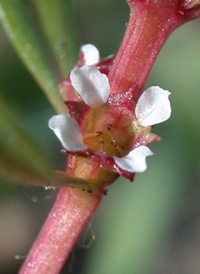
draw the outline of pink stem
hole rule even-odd
[[[136,99],[137,100],[155,60],[161,48],[172,31],[179,25],[200,15],[200,8],[184,11],[183,10],[182,0],[127,0],[131,8],[130,20],[122,43],[109,74],[109,78],[112,94],[126,91],[131,89]],[[77,190],[66,188],[62,188],[59,193],[52,209],[44,225],[20,271],[19,274],[58,274],[71,251],[82,230],[97,208],[102,198],[102,193],[91,194]],[[91,175],[92,169],[85,173],[85,163],[80,169],[83,176]]]
[[[92,194],[75,189],[69,188],[62,188],[59,193],[52,209],[45,223],[33,245],[19,273],[20,274],[54,274],[59,273],[71,251],[85,225],[96,210],[102,198],[102,193],[99,192]]]
[[[163,45],[172,31],[180,25],[187,21],[194,19],[200,15],[200,8],[192,10],[184,11],[180,0],[152,0],[148,1],[144,0],[127,0],[130,7],[130,18],[125,35],[110,72],[108,76],[111,88],[111,93],[113,94],[130,90],[132,91],[136,100],[137,100],[150,72],[153,65]]]

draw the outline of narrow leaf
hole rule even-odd
[[[48,162],[47,158],[45,154],[42,150],[36,143],[22,128],[19,122],[17,121],[16,116],[8,107],[0,97],[0,177],[8,181],[18,183],[22,183],[27,185],[40,186],[62,187],[64,186],[69,187],[80,188],[84,190],[90,191],[94,191],[96,187],[94,187],[86,181],[69,175],[64,172],[58,171],[52,171]]]
[[[64,9],[62,14],[62,1],[40,1],[44,3],[37,6],[39,1],[9,0],[0,0],[0,18],[9,37],[23,61],[35,78],[46,94],[48,98],[59,113],[66,113],[66,108],[60,95],[58,89],[58,84],[61,80],[64,74],[65,68],[67,73],[72,65],[74,56],[75,56],[76,47],[72,47],[76,38],[72,36],[73,31],[65,32],[71,22],[66,23],[68,19],[65,20],[65,28],[60,26],[64,24],[64,20],[57,21],[57,18],[69,15],[70,9],[66,15]],[[53,16],[50,20],[50,13],[48,15],[44,16],[45,9],[47,4],[46,2],[50,3],[49,11],[52,15],[55,8],[56,19]],[[65,7],[70,8],[71,1],[66,1]],[[41,21],[43,29],[41,29],[40,22]],[[49,19],[51,22],[46,26]],[[69,60],[67,63],[66,61],[69,56]],[[47,35],[43,34],[47,31]],[[52,26],[55,22],[55,27]],[[65,62],[66,62],[66,66],[64,67]]]
[[[36,174],[29,174],[23,170],[19,170],[23,172],[19,173],[20,172],[10,174],[8,180],[5,176],[1,176],[11,182],[15,183],[24,184],[29,186],[42,187],[48,187],[52,188],[67,187],[82,189],[83,191],[94,192],[98,189],[94,186],[86,181],[82,179],[71,176],[64,172],[60,171],[50,171],[48,172],[49,178],[44,178],[37,176],[34,175]],[[0,169],[0,174],[1,172],[1,167]]]
[[[93,192],[97,190],[97,189],[98,188],[93,185],[82,179],[74,177],[69,175],[64,172],[58,171],[54,171],[52,174],[52,179],[48,182],[47,186],[58,187],[64,187],[62,186],[68,187],[77,188],[88,191],[92,191]],[[41,185],[40,182],[41,181],[38,181],[38,185]]]
[[[36,9],[38,13],[39,20],[42,27],[43,31],[54,55],[58,66],[60,70],[62,78],[63,79],[67,77],[71,69],[77,61],[78,57],[77,55],[79,50],[77,43],[77,32],[74,21],[75,17],[74,12],[74,1],[70,0],[50,0],[46,1],[36,0],[32,0]]]
[[[41,148],[36,143],[23,129],[18,121],[17,122],[16,116],[6,105],[0,97],[0,176],[4,178],[9,181],[30,182],[36,179],[50,180],[50,169],[47,158]]]

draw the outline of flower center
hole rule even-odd
[[[120,107],[116,108],[106,105],[96,108],[91,108],[91,109],[85,118],[83,123],[81,127],[82,131],[83,141],[86,146],[91,149],[104,153],[109,156],[115,156],[122,157],[126,155],[132,149],[133,143],[135,139],[135,133],[134,129],[132,113],[126,108]]]

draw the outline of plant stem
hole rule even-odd
[[[169,0],[161,1],[153,0],[149,1],[139,0],[127,0],[130,7],[130,19],[121,45],[109,74],[109,80],[112,94],[123,92],[130,90],[133,92],[136,101],[137,101],[153,65],[163,45],[172,31],[180,25],[199,16],[200,8],[192,11],[183,11],[180,0]]]
[[[84,227],[93,214],[96,210],[102,198],[102,193],[99,192],[92,194],[76,189],[68,188],[62,188],[59,192],[53,207],[45,223],[33,245],[19,273],[20,274],[54,274],[59,273]]]
[[[108,76],[111,88],[111,93],[113,94],[131,90],[136,100],[137,100],[151,69],[160,50],[163,45],[172,31],[181,24],[200,15],[200,8],[186,11],[183,11],[182,0],[127,0],[131,9],[130,18],[122,44],[117,54],[110,72]],[[54,205],[42,229],[20,271],[19,274],[58,274],[71,251],[82,230],[97,208],[102,198],[102,192],[91,194],[78,190],[67,188],[62,188],[59,193]],[[100,185],[98,180],[105,180],[98,176],[99,164],[88,166],[89,162],[76,160],[72,157],[68,157],[68,174],[81,178],[87,181],[97,181],[95,185]],[[109,178],[106,173],[107,180],[114,180],[113,175]],[[70,172],[70,166],[73,171]],[[96,173],[93,172],[96,168]]]

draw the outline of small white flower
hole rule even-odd
[[[70,151],[76,151],[85,150],[88,148],[83,144],[81,132],[78,122],[74,119],[63,114],[64,115],[54,115],[49,121],[49,128],[53,130],[56,136],[57,136],[61,143],[64,148]]]
[[[99,55],[93,45],[88,44],[80,48],[83,52],[86,64],[80,68],[76,67],[71,71],[70,77],[71,83],[74,88],[80,95],[85,103],[91,107],[97,107],[106,103],[109,96],[110,86],[107,76],[99,71],[95,65],[90,65],[98,62]],[[162,122],[168,119],[171,114],[171,106],[168,98],[170,93],[169,91],[161,89],[160,87],[155,86],[147,89],[141,96],[136,104],[135,113],[139,123],[143,126],[151,126]],[[65,148],[69,151],[76,151],[85,150],[88,148],[83,144],[80,126],[76,120],[66,115],[54,115],[49,122],[49,126],[54,132],[63,146]],[[115,162],[121,169],[132,173],[145,171],[147,167],[145,158],[153,154],[147,146],[140,146],[129,152],[129,154],[123,157],[112,156]]]
[[[135,109],[135,113],[136,117],[141,125],[144,126],[151,126],[165,121],[170,118],[171,113],[171,109],[170,102],[168,98],[170,94],[170,92],[161,88],[157,86],[153,86],[144,91],[144,92],[140,97],[138,101]]]
[[[71,71],[70,77],[71,83],[74,88],[81,96],[84,102],[88,105],[92,107],[96,107],[105,104],[109,96],[110,87],[108,79],[106,75],[101,73],[97,68],[97,67],[93,65],[89,66],[85,65],[80,68],[76,67]]]
[[[153,155],[153,154],[149,148],[145,146],[142,146],[138,147],[129,152],[129,154],[124,157],[118,157],[114,156],[113,158],[116,164],[121,168],[129,172],[136,173],[140,173],[145,171],[147,167],[146,162],[146,157],[149,156]]]
[[[85,62],[85,65],[93,65],[99,62],[99,52],[98,50],[94,45],[90,44],[86,44],[82,46],[80,50],[83,54]]]

